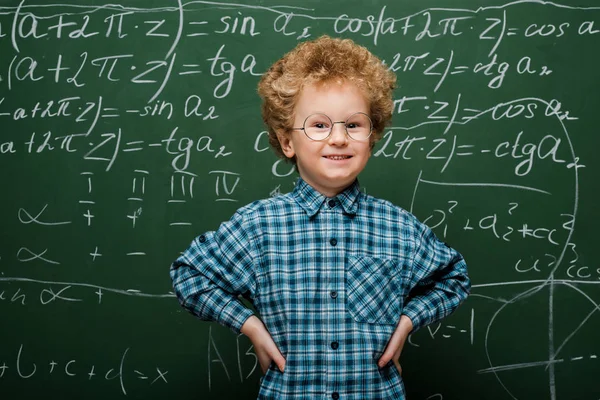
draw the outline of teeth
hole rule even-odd
[[[334,160],[341,160],[346,159],[351,157],[348,156],[328,156],[327,158]]]

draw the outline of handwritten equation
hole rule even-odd
[[[350,38],[372,50],[398,78],[391,125],[385,128],[361,179],[362,190],[405,207],[465,255],[473,283],[473,295],[455,316],[410,335],[403,360],[407,383],[429,375],[438,357],[429,350],[446,343],[469,357],[459,374],[473,382],[494,377],[485,394],[470,390],[475,398],[598,398],[586,376],[599,368],[600,349],[589,331],[600,322],[600,266],[595,260],[595,180],[598,118],[600,7],[594,3],[550,2],[523,0],[478,6],[429,1],[424,3],[328,4],[314,1],[282,4],[191,1],[51,4],[21,0],[0,4],[0,157],[1,183],[0,220],[5,228],[0,239],[0,305],[12,330],[0,336],[0,391],[30,382],[84,382],[104,398],[109,395],[161,397],[163,392],[187,394],[189,370],[197,371],[194,384],[208,396],[222,397],[221,389],[241,390],[237,397],[255,398],[261,374],[253,348],[246,337],[222,334],[223,328],[182,317],[168,280],[167,266],[196,234],[213,229],[243,204],[293,190],[295,167],[273,156],[255,87],[270,65],[299,42],[325,34]],[[82,319],[81,337],[96,338],[112,311],[123,312],[125,338],[109,343],[106,357],[97,361],[95,352],[71,349],[46,316],[55,312],[58,326]],[[407,384],[409,398],[447,400],[465,398],[452,383],[441,378],[438,386]],[[169,343],[190,343],[185,358],[176,351],[147,350],[125,335],[126,330]],[[156,309],[150,319],[162,328],[133,322],[137,314]],[[38,341],[40,332],[52,338],[57,350]],[[526,390],[512,376],[516,369],[529,384]]]

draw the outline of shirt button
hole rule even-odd
[[[336,201],[334,200],[329,200],[328,205],[332,208],[336,206]]]
[[[330,238],[330,243],[332,246],[336,246],[337,244],[337,239],[333,238],[331,240]]]
[[[200,235],[198,239],[201,243],[203,243],[207,240],[206,239],[205,235]]]
[[[335,341],[331,343],[331,347],[333,350],[337,350],[339,347],[339,343],[336,341]]]
[[[339,398],[340,397],[338,392],[333,392],[332,395],[332,399],[334,400],[338,400]]]
[[[330,297],[334,299],[337,298],[338,294],[337,291],[331,291],[330,293]]]

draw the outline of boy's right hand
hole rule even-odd
[[[273,340],[270,334],[260,319],[253,314],[242,326],[241,331],[244,335],[248,336],[252,343],[263,373],[264,375],[273,361],[276,364],[281,372],[284,372],[286,361]]]

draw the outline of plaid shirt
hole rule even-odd
[[[392,362],[380,369],[376,364],[403,313],[411,319],[415,330],[449,315],[467,297],[470,287],[465,262],[460,254],[437,239],[431,230],[406,211],[386,201],[361,193],[357,182],[334,198],[325,198],[300,178],[293,192],[273,198],[257,201],[240,209],[216,231],[200,235],[173,264],[170,271],[176,294],[183,307],[204,320],[213,320],[238,332],[253,312],[239,301],[238,295],[249,295],[278,347],[286,359],[285,372],[281,373],[273,363],[262,380],[258,399],[405,399],[403,380]]]

